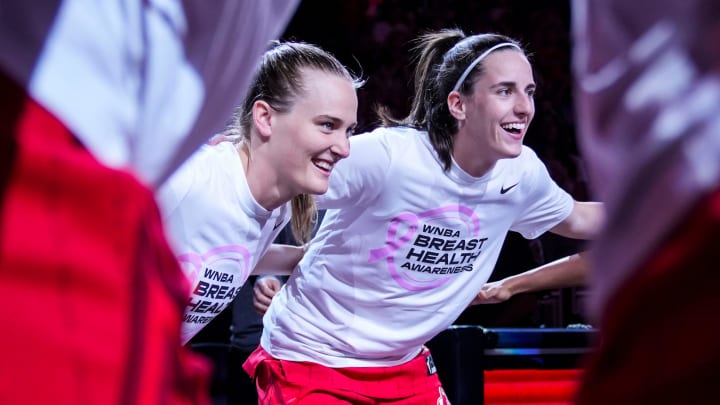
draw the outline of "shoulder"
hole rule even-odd
[[[236,156],[237,152],[236,145],[232,142],[228,141],[224,141],[214,145],[207,144],[203,145],[199,148],[197,153],[206,155],[227,156]]]
[[[395,139],[408,139],[408,138],[420,136],[423,132],[409,127],[385,127],[381,126],[364,133],[355,135],[351,138],[367,137],[392,140]]]
[[[186,160],[170,177],[165,184],[172,184],[176,187],[185,188],[193,184],[198,185],[206,185],[208,180],[219,177],[224,177],[222,173],[231,171],[236,172],[235,168],[238,164],[239,158],[232,143],[228,142],[224,142],[217,145],[203,145]]]
[[[202,145],[186,162],[183,166],[188,166],[195,170],[202,168],[209,171],[221,170],[230,166],[234,166],[234,163],[240,159],[234,144],[231,142],[222,142],[215,145]]]
[[[503,172],[508,171],[517,173],[530,172],[532,173],[540,167],[544,166],[534,150],[527,146],[523,145],[522,149],[520,154],[514,158],[500,159],[496,168]]]
[[[367,147],[374,145],[391,149],[399,148],[403,148],[417,142],[422,142],[423,136],[423,132],[411,128],[403,127],[379,127],[371,131],[355,135],[350,138],[351,143],[351,147],[358,145],[362,145],[362,147]]]
[[[521,161],[526,162],[535,162],[535,161],[539,162],[540,160],[537,154],[533,149],[526,145],[524,145],[523,144],[521,153],[518,157]]]
[[[540,159],[535,151],[530,147],[523,145],[520,155],[513,159],[510,160],[514,169],[526,175],[530,175],[535,176],[539,170],[540,171],[546,170],[544,163]]]

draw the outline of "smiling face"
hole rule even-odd
[[[349,138],[357,122],[358,101],[355,88],[349,79],[319,70],[311,69],[302,69],[303,92],[295,97],[294,102],[289,111],[280,113],[274,110],[271,120],[272,134],[270,138],[279,186],[286,193],[293,195],[304,193],[311,194],[322,194],[327,192],[329,177],[336,162],[350,154]]]
[[[483,71],[474,82],[472,95],[455,95],[457,113],[453,113],[460,122],[460,128],[455,139],[454,154],[457,160],[474,161],[467,166],[490,168],[498,159],[516,157],[521,153],[523,139],[535,112],[534,99],[535,85],[531,66],[526,57],[520,52],[512,49],[500,49],[487,56],[483,61]],[[453,97],[449,97],[452,111]]]

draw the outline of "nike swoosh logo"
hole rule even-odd
[[[520,183],[516,183],[506,188],[503,185],[501,188],[500,193],[503,194],[507,193],[509,191],[519,184]]]
[[[282,226],[282,221],[277,221],[279,222],[276,222],[273,228],[273,231],[277,229],[281,224]]]

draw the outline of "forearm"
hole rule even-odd
[[[584,240],[594,240],[603,225],[605,221],[605,211],[604,204],[600,202],[581,202],[575,201],[573,210],[567,218],[550,230],[553,233],[569,238]]]
[[[502,281],[504,286],[510,290],[513,295],[521,293],[550,289],[582,286],[587,283],[589,274],[589,263],[587,259],[587,252],[580,253],[565,257],[528,271],[507,278]]]
[[[265,274],[272,275],[290,275],[295,267],[302,257],[304,253],[303,248],[299,246],[276,244],[272,244],[253,270],[252,275],[261,275]]]

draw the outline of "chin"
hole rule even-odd
[[[519,150],[515,151],[515,150],[504,149],[500,151],[499,151],[497,155],[497,159],[510,159],[517,158],[520,154],[521,150]]]
[[[326,193],[329,187],[328,182],[321,182],[323,183],[317,182],[319,183],[311,184],[307,185],[304,192],[303,193],[315,195],[320,195]]]
[[[521,154],[522,150],[522,143],[518,143],[518,144],[509,145],[502,149],[507,158],[513,158],[517,157]]]

